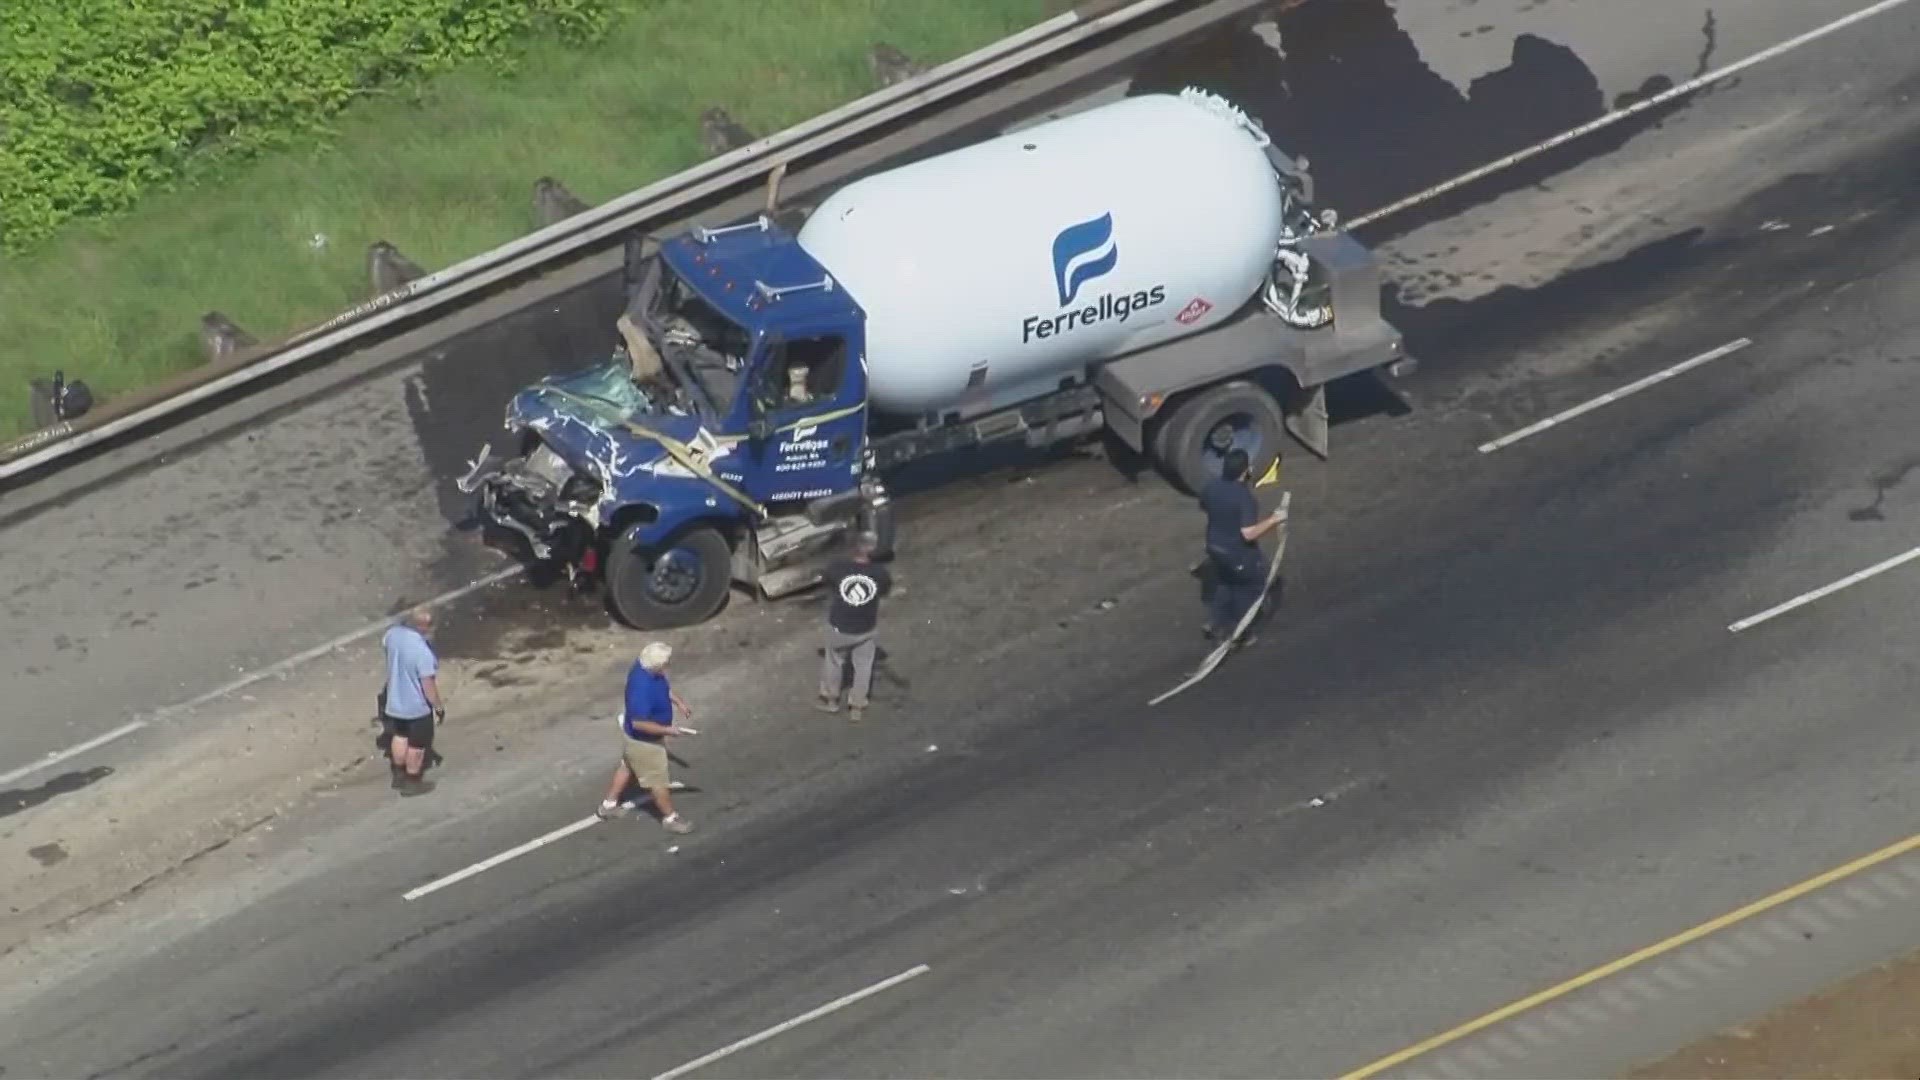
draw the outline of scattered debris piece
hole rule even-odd
[[[67,381],[63,370],[56,370],[51,380],[30,379],[30,414],[37,429],[82,416],[89,411],[94,403],[90,388],[82,380]]]

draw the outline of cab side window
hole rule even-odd
[[[769,349],[759,392],[760,400],[769,411],[784,412],[807,408],[836,398],[843,382],[847,357],[845,338],[837,335],[791,339],[776,344]]]

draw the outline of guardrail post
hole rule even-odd
[[[768,175],[767,186],[766,210],[770,216],[778,209],[779,193],[781,183],[785,176],[788,169],[788,162],[782,161]]]
[[[534,215],[537,228],[544,228],[589,209],[590,205],[576,196],[560,182],[550,176],[544,176],[535,181],[533,196]]]
[[[871,46],[868,57],[870,72],[876,84],[883,88],[917,77],[929,69],[925,65],[917,63],[896,47],[886,42],[876,42]]]
[[[210,361],[217,361],[258,344],[258,340],[245,331],[227,316],[217,311],[210,311],[202,316],[200,335],[204,351]]]
[[[704,111],[700,118],[703,144],[710,156],[718,156],[755,142],[757,137],[749,130],[734,120],[725,109],[715,106]]]
[[[766,214],[775,225],[787,232],[798,234],[815,205],[811,200],[783,207],[779,201],[781,184],[786,175],[790,163],[782,161],[769,174],[767,180]]]
[[[422,267],[407,258],[388,242],[383,240],[370,245],[367,255],[367,270],[373,294],[377,296],[390,292],[423,275]]]

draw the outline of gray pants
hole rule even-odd
[[[845,634],[828,625],[825,634],[819,689],[821,697],[838,701],[846,665],[850,659],[853,666],[853,682],[846,701],[851,707],[864,709],[867,705],[877,648],[877,630],[858,635]]]

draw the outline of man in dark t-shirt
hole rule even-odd
[[[868,703],[873,667],[877,650],[877,625],[881,598],[890,592],[892,582],[886,569],[872,562],[873,540],[865,535],[856,539],[851,556],[836,560],[827,568],[825,580],[830,590],[817,708],[830,713],[839,711],[841,687],[849,660],[853,669],[853,681],[846,698],[852,720],[859,721]]]
[[[1257,541],[1279,524],[1279,513],[1262,518],[1254,495],[1246,481],[1249,463],[1246,453],[1236,448],[1226,454],[1221,477],[1209,483],[1199,498],[1206,517],[1205,546],[1216,577],[1209,622],[1204,631],[1206,638],[1231,634],[1244,614],[1257,601],[1266,583],[1267,567]]]

